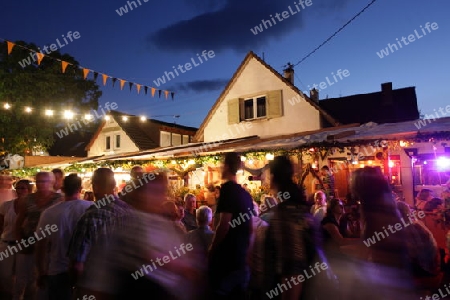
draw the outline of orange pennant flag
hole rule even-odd
[[[10,54],[12,50],[15,45],[16,44],[8,41],[7,42],[7,51],[8,55]]]
[[[137,92],[139,94],[141,87],[141,85],[140,84],[136,84]]]
[[[164,93],[165,93],[165,97],[167,100],[169,93],[169,91],[165,90]]]
[[[151,90],[151,94],[153,98],[156,90],[156,89],[152,87]]]
[[[126,81],[121,79],[120,80],[120,89],[122,90]]]
[[[62,72],[63,73],[65,73],[65,71],[68,65],[68,62],[62,61],[61,60]]]
[[[84,79],[86,79],[90,71],[89,69],[83,68],[83,75]]]
[[[44,57],[44,54],[39,52],[36,52],[37,58],[37,63],[39,66],[41,62]]]
[[[106,83],[106,82],[109,76],[105,74],[102,74],[103,80],[103,84],[105,87]]]

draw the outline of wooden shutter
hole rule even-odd
[[[227,104],[228,106],[228,124],[235,124],[240,122],[240,115],[239,110],[240,106],[239,102],[239,98],[234,98],[236,99],[232,99],[228,100]]]
[[[267,116],[268,118],[272,118],[281,117],[282,115],[282,90],[275,90],[273,91],[269,91],[267,94],[266,105],[267,103]]]

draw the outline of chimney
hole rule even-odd
[[[284,78],[291,82],[294,86],[294,72],[293,65],[291,63],[287,63],[287,67],[283,70],[284,74],[283,73]]]
[[[316,102],[319,102],[319,92],[316,88],[312,88],[314,89],[310,90],[310,99]]]
[[[382,105],[386,106],[393,105],[394,103],[393,97],[392,82],[388,82],[386,83],[382,83],[381,86],[381,92],[382,100],[381,98],[382,104]]]

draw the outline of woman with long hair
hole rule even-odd
[[[380,168],[376,167],[367,167],[354,171],[351,180],[351,191],[355,198],[361,202],[362,236],[367,252],[365,259],[359,263],[356,269],[359,274],[356,279],[354,288],[360,290],[363,286],[367,286],[367,290],[372,292],[366,294],[363,299],[412,299],[416,296],[413,292],[413,283],[408,260],[406,238],[406,231],[401,230],[405,224],[402,221],[393,199],[391,189]],[[360,294],[358,298],[362,299]]]

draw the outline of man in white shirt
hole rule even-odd
[[[62,189],[64,193],[64,201],[51,206],[42,213],[37,228],[43,228],[56,225],[57,231],[43,238],[37,245],[38,286],[48,284],[49,296],[50,299],[70,300],[72,296],[72,290],[71,281],[69,277],[69,259],[67,255],[70,239],[77,223],[80,218],[92,202],[80,199],[80,195],[82,188],[82,181],[80,177],[75,174],[70,174],[64,178]]]

